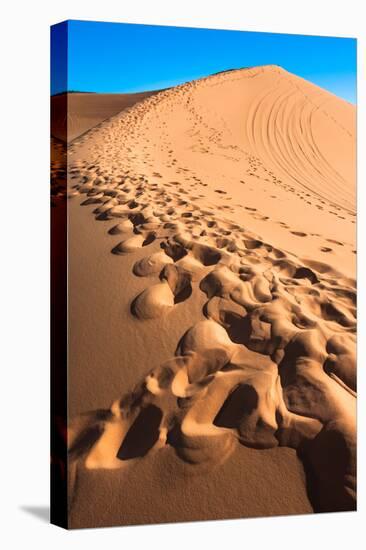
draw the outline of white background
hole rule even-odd
[[[362,12],[363,0],[280,0],[276,1],[188,0],[181,1],[132,0],[128,2],[103,0],[17,1],[2,3],[1,44],[1,82],[0,124],[2,143],[0,178],[1,239],[0,256],[1,306],[0,359],[1,370],[0,495],[0,542],[3,548],[86,548],[142,546],[176,549],[217,548],[234,546],[252,548],[317,549],[358,548],[365,543],[365,469],[365,373],[365,257],[364,252],[365,218],[365,126],[359,123],[358,224],[359,280],[359,385],[361,396],[359,408],[359,511],[355,513],[331,514],[310,516],[89,530],[67,532],[47,523],[47,510],[49,496],[49,167],[49,26],[66,18],[196,26],[246,30],[358,37],[359,60],[359,122],[365,113],[365,19]]]

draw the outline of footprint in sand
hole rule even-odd
[[[134,316],[140,319],[153,319],[169,312],[175,305],[188,299],[192,293],[191,278],[189,274],[182,269],[174,265],[166,264],[160,274],[160,282],[147,288],[133,300],[131,307],[131,311]]]
[[[301,237],[306,237],[307,235],[306,233],[298,231],[290,231],[290,233],[296,236]]]
[[[344,243],[343,242],[332,239],[327,239],[326,238],[327,242],[335,244],[339,246],[344,246]]]
[[[138,234],[128,238],[125,240],[119,243],[112,249],[112,253],[116,255],[121,255],[127,253],[132,252],[137,249],[142,247],[147,246],[153,242],[157,235],[152,232],[147,235]]]

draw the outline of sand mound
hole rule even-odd
[[[116,260],[116,279],[107,283],[116,286],[124,274],[126,311],[123,322],[134,327],[135,335],[158,322],[162,331],[152,347],[142,351],[144,373],[129,390],[108,409],[89,414],[83,422],[77,417],[70,429],[70,462],[83,471],[129,470],[142,460],[151,464],[166,456],[166,448],[172,448],[177,458],[187,464],[188,472],[213,472],[243,446],[259,453],[278,447],[295,449],[304,466],[309,497],[314,511],[354,510],[356,498],[355,359],[355,333],[356,329],[354,247],[354,107],[274,65],[224,73],[159,93],[123,112],[73,142],[69,149],[69,189],[81,204],[90,208],[96,219],[105,223]],[[199,300],[195,318],[187,312],[187,328],[179,328],[179,312],[190,311],[192,299]],[[166,340],[174,352],[161,364],[155,360]],[[132,368],[137,353],[133,339],[122,343],[129,348]],[[137,280],[140,290],[130,297],[127,286]],[[207,517],[195,501],[195,519]],[[95,369],[103,368],[103,376],[108,378],[108,364],[94,365]]]
[[[123,110],[158,92],[146,92],[126,94],[114,94],[82,93],[74,92],[72,93],[59,94],[51,97],[52,122],[51,133],[53,137],[62,141],[69,142],[106,120]],[[65,113],[67,113],[67,121],[65,118]]]

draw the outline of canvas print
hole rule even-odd
[[[52,437],[52,522],[64,527],[77,528],[346,511],[356,510],[356,39],[81,21],[65,21],[51,28],[51,225],[52,355],[51,359]]]

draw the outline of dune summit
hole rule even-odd
[[[221,73],[166,90],[136,103],[71,141],[68,148],[69,248],[69,413],[72,419],[69,429],[69,522],[72,527],[350,510],[356,507],[356,420],[355,145],[355,108],[332,94],[274,65]],[[54,195],[56,205],[65,199],[61,192]]]

